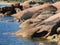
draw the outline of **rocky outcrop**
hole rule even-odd
[[[43,12],[49,11],[48,12],[50,11],[50,13],[56,14],[60,12],[60,6],[59,8],[60,4],[59,6],[60,2],[55,2],[57,3],[50,4],[46,4],[40,5],[30,8],[27,9],[19,12],[15,15],[13,16],[16,17],[19,19],[24,20],[30,19],[32,17],[36,17],[33,15],[37,15],[36,16],[42,13],[43,15]]]
[[[14,33],[12,33],[19,37],[28,38],[41,38],[39,39],[43,38],[49,40],[53,42],[53,41],[58,42],[59,45],[60,43],[59,39],[60,40],[59,36],[60,34],[60,12],[57,13],[57,10],[58,12],[60,8],[59,8],[56,6],[60,3],[59,2],[57,3],[52,4],[54,5],[50,4],[52,5],[48,4],[45,4],[34,7],[26,9],[17,13],[16,17],[19,19],[24,20],[22,24],[18,27],[22,28],[18,31]],[[55,6],[55,4],[56,4],[56,5]],[[19,15],[20,14],[22,15]],[[26,16],[27,16],[27,17],[26,18]]]
[[[26,27],[25,26],[22,27],[22,29],[24,29],[24,30],[21,30],[15,33],[17,36],[20,36],[21,35],[21,37],[27,37],[27,36],[32,38],[35,38],[35,37],[46,38],[47,37],[55,34],[59,34],[58,31],[57,31],[58,27],[60,27],[60,23],[59,20],[60,20],[60,13],[59,14],[55,14],[56,15],[50,16],[49,18],[46,19],[39,23],[39,24],[36,25],[33,25],[34,23],[32,24],[29,23],[29,20],[26,21],[26,22],[25,21],[23,25],[26,23]],[[30,26],[30,27],[27,27],[27,26]],[[33,25],[32,27],[31,25]],[[53,18],[54,17],[54,18]],[[28,24],[27,23],[28,23]],[[29,25],[30,24],[30,25]],[[21,32],[22,31],[22,32]]]
[[[17,13],[17,10],[21,11],[22,9],[23,11],[23,6],[20,5],[20,3],[15,3],[4,7],[0,7],[0,13],[1,13],[5,16],[11,16],[13,14]]]
[[[13,16],[18,17],[20,18],[18,19],[21,19],[26,20],[31,18],[32,16],[40,14],[44,11],[52,12],[55,13],[56,9],[55,7],[50,5],[51,4],[42,4],[44,5],[40,5],[35,7],[29,8],[25,10],[19,12],[15,15]],[[54,11],[52,9],[53,7]]]

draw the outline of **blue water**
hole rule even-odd
[[[20,29],[19,26],[21,23],[20,21],[19,23],[14,21],[12,16],[6,16],[4,17],[0,17],[0,19],[3,19],[1,20],[0,21],[0,45],[37,45],[37,42],[30,40],[28,40],[16,37],[17,36],[10,34],[13,32],[15,32],[19,30]],[[5,6],[7,5],[5,4],[0,4],[0,7]],[[7,20],[12,20],[12,22],[7,22]]]
[[[0,4],[0,7],[7,6],[7,4]]]
[[[20,21],[19,23],[14,21],[12,22],[6,22],[6,20],[9,20],[10,18],[10,20],[14,18],[12,17],[0,17],[0,18],[4,18],[2,19],[4,20],[0,21],[0,45],[37,45],[37,42],[36,42],[29,40],[24,39],[16,37],[17,36],[10,34],[13,32],[15,32],[19,30]]]

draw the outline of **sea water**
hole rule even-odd
[[[0,45],[37,45],[37,42],[36,42],[29,40],[24,39],[16,37],[17,36],[10,34],[13,32],[15,32],[19,30],[19,25],[22,23],[18,22],[20,23],[14,21],[12,22],[7,22],[5,21],[13,18],[14,17],[9,16],[11,17],[4,17],[2,21],[0,21]],[[1,17],[0,16],[0,18],[1,18]]]

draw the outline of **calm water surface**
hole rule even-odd
[[[17,37],[11,34],[13,32],[15,32],[19,30],[19,26],[20,22],[18,23],[14,21],[12,22],[6,22],[6,20],[9,20],[10,18],[10,20],[14,18],[12,17],[0,17],[0,18],[4,18],[0,21],[0,45],[37,45],[39,43],[34,41],[33,41],[20,38]]]

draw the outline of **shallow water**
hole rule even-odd
[[[11,34],[13,32],[15,32],[19,30],[19,27],[18,27],[20,23],[19,21],[19,23],[14,21],[12,22],[6,22],[6,20],[13,19],[13,17],[0,17],[1,18],[2,18],[4,19],[0,21],[0,45],[37,45],[39,43],[34,41],[33,41],[20,38],[17,37]]]

